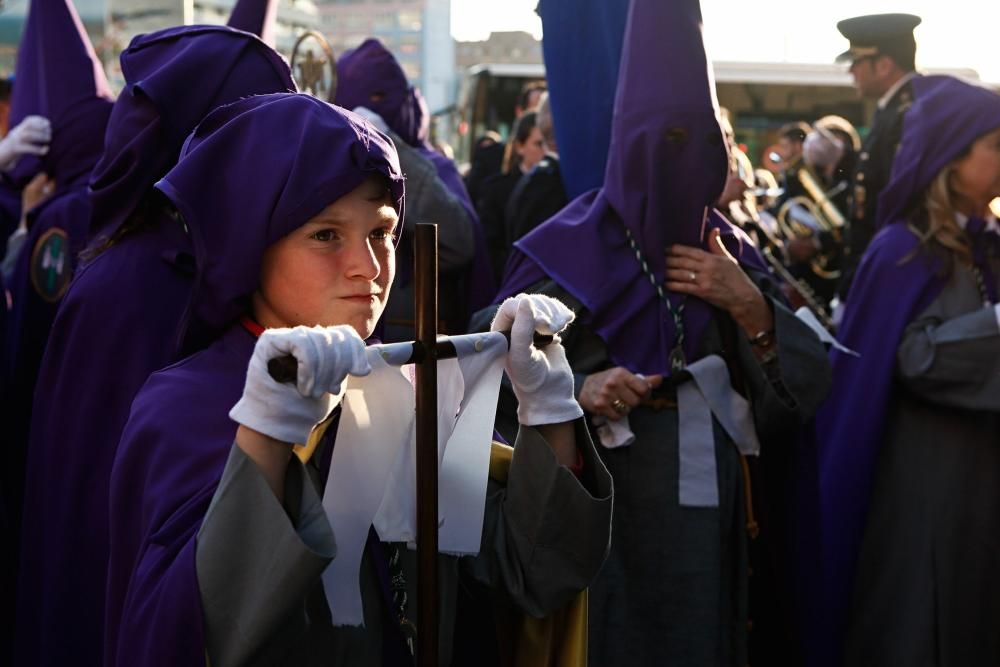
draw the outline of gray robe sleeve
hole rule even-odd
[[[205,618],[207,653],[213,667],[245,664],[254,657],[267,652],[267,646],[276,635],[290,630],[289,624],[305,627],[304,617],[295,623],[295,611],[335,555],[335,542],[320,500],[297,458],[292,456],[286,478],[287,509],[280,504],[256,466],[238,446],[234,446],[197,538],[196,569]]]
[[[584,471],[580,480],[565,466],[559,465],[552,450],[536,429],[522,425],[515,446],[506,487],[492,481],[487,499],[481,552],[477,557],[466,560],[466,565],[477,580],[506,594],[510,601],[532,616],[541,617],[563,605],[591,583],[603,564],[610,546],[612,499],[612,479],[597,453],[581,417],[575,422],[577,445],[584,458]]]
[[[906,328],[897,351],[897,376],[910,392],[939,404],[975,410],[1000,411],[1000,328],[994,308],[980,308],[948,319],[940,299],[947,297],[943,294]]]
[[[405,228],[412,232],[416,223],[433,223],[438,225],[439,259],[440,271],[447,272],[464,267],[473,261],[475,251],[473,229],[473,222],[457,197],[450,192],[438,175],[434,164],[412,147],[393,135],[402,170],[406,177],[406,208],[404,222]]]

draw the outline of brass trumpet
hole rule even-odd
[[[788,239],[801,238],[812,238],[821,232],[831,233],[836,241],[840,241],[846,222],[844,217],[831,200],[807,165],[803,165],[796,171],[796,176],[808,196],[794,197],[785,202],[779,210],[776,218],[783,235]],[[811,271],[824,280],[834,280],[840,277],[840,271],[829,268],[833,258],[826,254],[819,254],[810,261]]]

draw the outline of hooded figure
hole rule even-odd
[[[810,625],[811,665],[867,664],[984,665],[1000,663],[1000,643],[992,621],[1000,615],[1000,578],[994,573],[1000,546],[994,527],[1000,519],[997,440],[1000,435],[1000,336],[997,325],[1000,232],[986,205],[999,192],[1000,96],[989,90],[945,75],[913,79],[914,104],[907,113],[890,181],[879,198],[879,231],[861,260],[838,337],[861,357],[832,353],[835,399],[823,408],[818,420],[822,587],[812,595],[818,601]]]
[[[444,228],[460,226],[465,230],[462,240],[452,245],[464,245],[459,257],[449,266],[442,257],[442,272],[451,273],[458,279],[461,291],[453,297],[442,295],[442,303],[452,301],[462,305],[455,314],[456,322],[446,322],[448,333],[464,333],[469,315],[490,303],[496,291],[484,234],[472,203],[454,163],[429,144],[429,113],[421,92],[409,84],[402,68],[394,56],[376,39],[368,39],[359,46],[343,54],[337,62],[337,78],[336,104],[348,109],[367,108],[382,118],[390,131],[425,160],[433,164],[439,183],[443,185],[464,211],[464,216],[458,216],[450,206],[443,219],[439,217],[443,204],[426,203],[417,199],[441,199],[440,193],[429,191],[426,195],[413,188],[411,193],[409,225],[421,222],[437,223],[442,227],[440,235],[455,233]],[[407,289],[412,278],[412,244],[404,237],[397,287]],[[404,170],[409,178],[411,169],[405,147],[400,147]],[[397,300],[411,301],[397,292]],[[387,318],[393,318],[393,305]]]
[[[278,0],[237,0],[234,6],[227,24],[230,27],[255,34],[270,47],[275,48],[275,27],[277,12]]]
[[[31,3],[18,52],[15,87],[10,115],[11,128],[33,114],[51,120],[52,138],[46,155],[22,157],[4,177],[6,185],[19,192],[37,173],[44,172],[55,181],[55,189],[49,199],[29,213],[30,231],[22,248],[8,287],[12,298],[4,352],[5,400],[3,405],[5,430],[4,487],[14,535],[19,531],[23,490],[24,459],[35,378],[58,302],[72,275],[75,255],[82,247],[90,210],[86,187],[88,176],[101,151],[105,126],[111,106],[111,94],[100,62],[97,58],[75,10],[68,0],[35,0]]]
[[[407,599],[412,597],[414,555],[402,545],[383,544],[372,530],[359,573],[366,627],[333,626],[319,577],[335,553],[335,541],[318,495],[329,472],[338,416],[329,397],[347,373],[325,385],[322,378],[357,353],[365,354],[359,335],[370,335],[391,282],[394,229],[403,210],[403,177],[390,140],[357,115],[305,95],[269,95],[243,100],[209,114],[185,145],[179,162],[157,185],[190,229],[198,275],[190,309],[217,331],[207,348],[153,375],[136,396],[110,479],[112,551],[109,564],[107,665],[143,665],[235,664],[412,665],[405,643]],[[595,498],[556,459],[533,428],[510,468],[509,495],[497,489],[488,498],[482,552],[477,558],[459,560],[442,555],[442,662],[446,664],[459,573],[468,573],[500,590],[537,616],[585,585],[600,566],[609,536],[610,481],[587,440],[576,441],[600,496]],[[310,348],[297,355],[302,375],[317,378],[312,390],[278,385],[262,369],[272,357],[257,354],[268,341],[299,335],[309,336]],[[273,466],[251,454],[245,438],[254,433],[281,454]],[[342,326],[331,326],[345,313],[368,315],[347,337]],[[564,404],[575,406],[566,367]],[[299,265],[284,265],[287,248],[293,248]],[[306,318],[326,326],[288,328]],[[297,278],[299,289],[283,290],[278,286]],[[292,442],[310,442],[291,457]],[[325,271],[326,281],[312,280],[313,270]],[[258,404],[256,390],[271,398]],[[362,288],[372,299],[356,298]]]
[[[772,623],[787,621],[787,598],[770,583],[783,530],[780,510],[783,488],[768,486],[768,503],[750,493],[744,462],[771,482],[780,481],[788,437],[811,415],[825,394],[828,371],[824,349],[813,333],[788,311],[749,239],[712,209],[727,179],[728,157],[703,40],[698,0],[632,0],[618,75],[610,150],[602,188],[585,193],[516,244],[499,297],[526,291],[547,293],[571,305],[579,319],[564,338],[579,398],[604,447],[599,450],[615,481],[616,501],[611,555],[590,591],[590,653],[592,664],[746,665],[747,656],[748,557],[764,582],[762,596],[778,608],[752,619],[758,633],[785,631]],[[745,429],[735,427],[733,418],[716,402],[707,414],[691,396],[727,396],[745,409]],[[741,294],[757,315],[749,316],[725,294]],[[510,415],[511,402],[502,395],[501,412]],[[710,380],[702,370],[712,365],[720,372]],[[760,655],[761,663],[778,664],[772,655]]]
[[[126,85],[114,106],[108,123],[105,152],[91,175],[90,259],[82,266],[63,299],[39,373],[31,433],[25,495],[31,510],[25,525],[19,603],[18,647],[23,664],[102,665],[105,579],[109,548],[107,490],[116,448],[134,396],[149,374],[179,359],[188,343],[187,331],[199,329],[196,316],[189,311],[195,266],[191,239],[177,219],[156,195],[152,186],[175,163],[183,141],[201,118],[214,108],[250,95],[295,89],[288,67],[278,54],[250,34],[220,26],[186,26],[138,36],[120,56]],[[59,642],[47,641],[54,627],[61,627]]]

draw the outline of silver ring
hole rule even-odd
[[[689,273],[690,278],[690,282],[695,283],[697,278],[697,274],[693,271]]]

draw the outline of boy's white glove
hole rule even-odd
[[[510,330],[510,347],[505,367],[518,401],[518,419],[521,424],[532,426],[570,421],[583,416],[583,410],[574,397],[574,380],[564,349],[558,335],[575,317],[574,313],[560,301],[547,296],[535,294],[520,294],[504,301],[500,306],[491,326],[492,331]],[[533,338],[536,331],[542,335],[555,335],[553,342],[541,348],[533,346]]]
[[[371,372],[364,342],[352,327],[343,325],[332,327],[304,327],[269,329],[264,331],[259,338],[249,365],[243,396],[229,413],[231,419],[253,430],[283,442],[305,444],[314,426],[328,416],[340,399],[341,386],[348,374],[363,376]],[[297,383],[279,383],[268,374],[269,360],[287,355],[293,355],[298,362]]]
[[[47,118],[36,115],[29,115],[6,135],[0,142],[0,171],[7,171],[13,168],[19,159],[25,155],[45,155],[48,151],[48,145],[51,140],[51,124]]]

